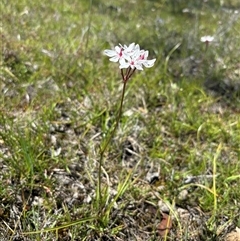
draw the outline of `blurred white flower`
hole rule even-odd
[[[214,39],[214,37],[212,36],[203,36],[202,38],[201,36],[201,40],[200,38],[201,42],[208,43],[213,41]]]

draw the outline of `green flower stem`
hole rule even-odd
[[[121,98],[120,105],[118,112],[114,129],[113,129],[107,137],[107,138],[103,146],[100,150],[100,156],[98,172],[98,189],[97,194],[99,202],[99,210],[101,210],[102,198],[101,182],[102,178],[101,179],[102,173],[103,159],[105,151],[106,151],[109,144],[115,133],[120,121],[122,113],[123,103],[125,94],[126,86],[127,82],[132,75],[135,71],[135,69],[131,70],[129,67],[126,71],[125,77],[123,71],[124,70],[121,70],[121,74],[123,81],[123,86]]]

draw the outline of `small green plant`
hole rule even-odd
[[[124,99],[126,87],[127,83],[132,76],[136,70],[143,70],[143,66],[149,68],[153,66],[156,60],[157,59],[148,60],[149,51],[141,50],[138,44],[133,43],[128,46],[119,44],[119,46],[115,46],[115,50],[104,50],[104,54],[110,57],[110,61],[115,62],[119,62],[119,67],[121,71],[121,75],[123,83],[122,93],[120,101],[120,106],[116,118],[115,124],[112,130],[108,134],[103,142],[102,146],[100,148],[100,155],[98,171],[98,181],[97,196],[97,200],[99,200],[99,208],[101,208],[104,203],[102,201],[102,177],[103,161],[104,155],[108,147],[110,142],[114,136],[120,121],[121,117]],[[123,69],[126,69],[125,74]]]

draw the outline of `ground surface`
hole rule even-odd
[[[59,240],[139,240],[215,240],[240,241],[240,64],[239,60],[240,46],[240,6],[238,1],[143,1],[55,1],[22,0],[17,3],[0,2],[2,19],[1,34],[0,129],[0,241]],[[122,90],[121,76],[117,64],[109,62],[108,57],[103,55],[103,50],[112,48],[119,43],[128,44],[138,42],[142,48],[149,50],[151,58],[158,58],[153,68],[136,72],[127,85],[122,116],[116,132],[104,154],[101,183],[101,200],[97,194],[100,151],[115,123]],[[208,44],[200,41],[201,36],[213,35],[215,40]]]

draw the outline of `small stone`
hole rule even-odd
[[[186,200],[188,196],[188,191],[185,189],[181,191],[178,196],[178,199],[184,201],[182,200]]]
[[[169,213],[170,211],[169,207],[161,200],[159,200],[158,205],[161,211],[165,213]]]

